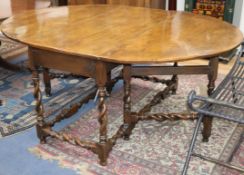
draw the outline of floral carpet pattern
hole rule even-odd
[[[6,136],[23,130],[32,127],[36,122],[35,102],[33,96],[33,87],[31,79],[31,75],[29,71],[24,71],[16,73],[2,68],[0,68],[0,98],[3,102],[3,104],[0,108],[0,137]],[[95,85],[94,80],[90,79],[85,80],[79,79],[69,79],[55,79],[51,81],[52,87],[52,96],[47,98],[43,92],[43,99],[45,111],[45,116],[51,116],[55,114],[60,109],[68,105],[70,101],[75,101],[79,100],[84,97],[81,94],[87,95],[95,91]],[[42,92],[43,90],[43,84],[42,86]]]
[[[47,144],[38,145],[34,148],[30,148],[31,152],[47,160],[55,160],[59,162],[60,166],[72,169],[82,175],[171,175],[175,175],[179,174],[183,166],[195,123],[195,121],[166,121],[161,123],[154,121],[144,121],[138,123],[133,131],[129,141],[122,140],[118,140],[109,157],[107,166],[100,166],[96,155],[87,150],[58,140],[53,138],[48,138]],[[198,141],[196,147],[196,152],[216,158],[227,159],[237,142],[242,131],[242,129],[235,124],[221,120],[214,120],[212,135],[208,143],[201,143],[201,136],[198,137]],[[176,95],[171,96],[153,108],[151,112],[178,112],[187,111],[186,104],[186,98],[191,89],[195,89],[198,94],[205,94],[207,81],[205,76],[179,76],[179,89]],[[82,139],[98,141],[98,133],[97,110],[93,108],[82,116],[76,121],[70,125],[64,128],[61,132],[67,133]],[[132,79],[132,97],[133,111],[137,111],[145,105],[158,91],[163,86],[158,84],[157,85],[137,79]],[[110,97],[105,101],[108,107],[109,131],[110,138],[122,123],[122,117],[123,105],[122,101],[123,95],[123,88],[121,87],[118,91],[113,91]],[[197,158],[192,158],[191,165],[189,171],[189,175],[209,175],[220,174],[237,175],[238,172],[228,170]],[[243,167],[243,146],[241,146],[234,157],[235,163]]]

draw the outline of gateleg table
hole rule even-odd
[[[215,87],[215,81],[217,77],[218,65],[218,56],[238,46],[243,38],[242,33],[235,27],[225,22],[213,18],[184,12],[166,11],[155,9],[110,5],[84,5],[28,11],[19,15],[14,16],[3,22],[1,26],[2,31],[6,36],[29,46],[29,58],[34,86],[34,96],[36,100],[37,121],[36,130],[41,143],[46,143],[46,138],[50,136],[88,149],[99,155],[100,165],[106,165],[108,156],[117,139],[121,138],[128,139],[136,123],[140,120],[154,119],[160,121],[170,118],[176,119],[185,118],[178,114],[159,114],[144,116],[146,112],[161,99],[165,98],[168,94],[177,92],[177,74],[206,74],[209,80],[208,87],[208,94],[211,94]],[[53,131],[52,126],[56,123],[76,112],[83,102],[73,105],[69,109],[65,109],[53,120],[49,122],[45,121],[41,92],[39,86],[39,66],[47,71],[51,68],[70,72],[88,77],[95,78],[98,89],[98,108],[99,112],[98,119],[100,126],[100,136],[98,142],[84,141],[66,134]],[[106,93],[106,87],[110,81],[110,71],[118,65],[123,65],[124,93],[124,123],[110,139],[107,135],[107,109],[105,101]],[[144,107],[138,114],[131,111],[130,82],[132,77],[167,84],[166,88],[156,95],[152,102]],[[177,62],[191,60],[205,58],[209,60],[209,65],[180,66]],[[207,141],[211,133],[211,117],[204,121],[203,139]],[[148,75],[174,75],[168,80],[161,80],[154,77],[148,77]],[[161,63],[172,63],[172,66],[168,65],[162,66]]]

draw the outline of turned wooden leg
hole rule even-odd
[[[107,108],[105,104],[105,97],[107,92],[106,89],[107,78],[106,65],[102,62],[97,62],[96,65],[96,81],[98,88],[98,95],[99,101],[98,108],[99,114],[98,119],[100,126],[99,133],[100,133],[98,146],[99,144],[98,155],[100,160],[100,164],[104,166],[107,165],[107,160],[109,152],[107,138],[107,125],[108,121],[107,114]]]
[[[108,152],[106,148],[107,148],[107,125],[108,121],[107,116],[107,108],[105,104],[106,88],[104,87],[100,87],[98,88],[99,94],[99,102],[98,106],[99,114],[98,120],[100,125],[100,132],[99,141],[100,149],[99,154],[100,164],[104,166],[107,165]]]
[[[37,126],[36,124],[37,135],[40,140],[40,143],[46,143],[46,136],[42,129],[44,128],[44,111],[42,101],[42,94],[40,88],[40,83],[38,71],[36,69],[32,69],[32,78],[34,86],[34,92],[33,94],[36,101],[36,108],[35,108],[37,115]]]
[[[131,89],[131,83],[130,85],[131,77],[131,65],[124,65],[123,71],[124,87],[124,99],[123,97],[124,103],[124,122],[123,127],[125,131],[124,138],[125,140],[129,140],[129,137],[131,133],[132,128],[131,130],[129,127],[133,127],[130,125],[133,125],[131,121],[131,95],[130,97]]]
[[[172,80],[173,81],[175,85],[173,89],[172,90],[172,94],[176,94],[176,92],[178,88],[178,75],[173,75]],[[174,67],[177,67],[178,65],[178,64],[176,61],[174,64]]]
[[[51,95],[51,81],[49,73],[49,69],[48,68],[44,68],[43,71],[43,77],[45,88],[45,92],[47,97],[50,97]]]
[[[209,84],[208,85],[208,95],[210,96],[212,93],[215,87],[215,82],[217,78],[218,70],[218,59],[217,57],[215,58],[210,59],[209,63],[210,71],[208,75]],[[203,119],[203,125],[204,125],[202,134],[203,136],[203,142],[208,142],[209,138],[211,134],[212,124],[212,117],[210,116],[205,116]]]
[[[46,143],[46,139],[47,135],[43,132],[44,126],[45,128],[44,115],[44,110],[42,102],[42,94],[40,88],[40,82],[39,73],[37,67],[34,65],[33,60],[33,54],[31,49],[29,48],[28,52],[29,62],[29,67],[32,73],[32,77],[34,88],[33,96],[34,96],[36,103],[36,109],[35,107],[37,118],[37,123],[36,125],[37,135],[40,140],[40,143]]]

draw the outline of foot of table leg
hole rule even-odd
[[[107,161],[109,154],[110,150],[111,152],[112,147],[109,147],[111,146],[107,143],[108,144],[99,144],[98,153],[99,161],[100,165],[105,166],[107,165]]]
[[[132,123],[126,127],[126,129],[124,135],[124,140],[127,140],[127,142],[130,138],[130,134],[131,136],[132,131],[134,128],[136,124],[135,122],[133,123]]]
[[[204,142],[208,142],[209,140],[210,135],[211,137],[212,123],[212,117],[205,116],[203,119],[203,128],[202,135],[203,137],[202,141]]]
[[[218,57],[210,59],[209,63],[210,71],[208,75],[208,81],[209,79],[208,88],[208,95],[210,96],[214,90],[215,88],[215,82],[217,78],[218,70]],[[203,126],[204,126],[202,134],[203,136],[203,142],[207,142],[208,141],[211,134],[212,124],[212,117],[210,116],[205,116],[203,120]]]
[[[42,131],[43,127],[38,125],[37,123],[36,127],[37,135],[40,141],[40,144],[45,144],[46,143],[46,139],[47,135]]]

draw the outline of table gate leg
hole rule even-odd
[[[44,68],[43,71],[43,76],[45,88],[45,92],[47,97],[50,97],[51,95],[51,81],[49,73],[49,69],[48,68]]]
[[[175,85],[173,89],[172,90],[172,94],[176,94],[176,92],[178,88],[178,75],[176,74],[177,75],[173,75],[172,80],[173,81]],[[174,67],[177,67],[178,65],[178,64],[176,61],[174,64]]]
[[[208,95],[210,96],[212,93],[215,87],[215,82],[217,78],[218,70],[218,57],[214,57],[216,58],[211,58],[209,62],[210,71],[208,75],[209,84],[208,85]],[[203,125],[204,125],[202,134],[203,136],[203,142],[208,142],[209,138],[211,134],[212,124],[212,117],[210,116],[205,116],[203,119]]]
[[[46,143],[46,135],[43,131],[44,123],[44,111],[42,101],[42,94],[40,89],[40,85],[39,74],[36,68],[32,69],[32,78],[34,86],[34,91],[33,95],[36,101],[36,107],[35,109],[37,113],[37,126],[36,124],[37,135],[40,140],[40,143]]]
[[[106,65],[102,62],[97,62],[96,67],[96,81],[98,88],[98,96],[99,100],[98,109],[99,113],[98,120],[100,125],[99,134],[100,132],[98,147],[97,152],[98,150],[98,155],[100,160],[100,164],[104,166],[107,165],[107,161],[108,155],[111,149],[111,148],[108,142],[107,135],[107,125],[108,121],[107,114],[107,108],[105,104],[105,97],[107,93],[106,87],[107,79]]]
[[[99,102],[98,106],[99,114],[98,120],[100,125],[100,129],[99,144],[100,147],[98,155],[99,155],[100,160],[100,164],[106,166],[104,165],[107,165],[108,152],[109,154],[107,147],[107,121],[108,123],[107,114],[107,108],[105,104],[106,88],[104,87],[100,87],[98,88],[99,94]]]
[[[40,88],[40,80],[39,76],[38,67],[34,64],[33,57],[32,48],[29,47],[28,51],[29,65],[30,70],[32,73],[32,77],[34,88],[33,96],[34,96],[36,102],[36,106],[35,108],[37,115],[37,123],[36,125],[37,135],[40,140],[40,143],[46,143],[46,137],[48,136],[43,130],[46,126],[45,127],[44,114],[44,108],[42,102],[42,94]]]
[[[124,65],[123,71],[124,87],[124,121],[123,128],[125,131],[124,138],[125,140],[129,140],[129,137],[133,128],[134,128],[135,124],[132,123],[131,118],[131,97],[130,95],[131,91],[131,87],[130,83],[131,79],[131,65]]]

